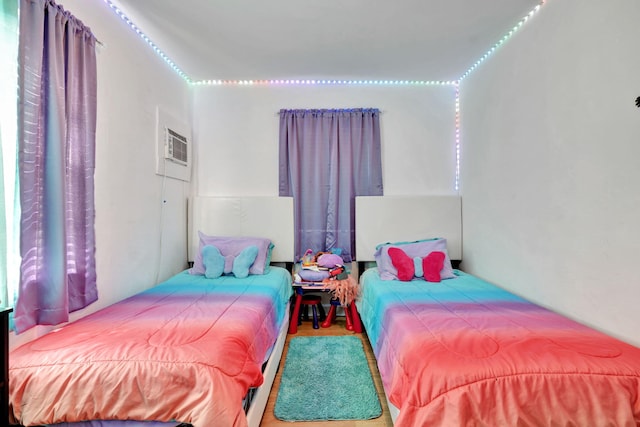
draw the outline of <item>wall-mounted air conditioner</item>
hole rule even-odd
[[[176,163],[186,166],[188,165],[189,147],[188,148],[189,142],[187,137],[168,127],[165,127],[165,158]]]
[[[193,160],[193,152],[191,130],[186,121],[166,111],[158,105],[157,110],[156,137],[156,173],[162,176],[186,181],[190,181]]]

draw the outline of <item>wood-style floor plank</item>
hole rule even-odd
[[[297,336],[345,335],[352,335],[353,332],[346,330],[344,318],[339,317],[336,322],[331,327],[327,328],[313,329],[310,321],[304,321],[302,325],[298,327],[298,334],[289,334],[287,337],[282,357],[280,363],[260,426],[265,427],[375,427],[389,427],[393,426],[376,363],[370,344],[365,333],[359,334],[353,334],[359,337],[362,341],[365,352],[372,374],[382,408],[382,415],[375,419],[363,420],[330,421],[308,422],[292,422],[279,420],[274,415],[275,404],[289,344],[290,339]],[[314,399],[310,395],[310,403]]]

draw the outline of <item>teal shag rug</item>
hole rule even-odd
[[[383,413],[361,341],[357,336],[319,336],[317,337],[294,337],[290,341],[274,411],[276,418],[286,421],[357,420],[377,418]]]

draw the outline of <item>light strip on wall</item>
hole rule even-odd
[[[413,80],[325,80],[283,79],[276,79],[274,80],[204,80],[192,82],[193,85],[204,86],[246,86],[271,85],[275,86],[300,85],[306,85],[310,86],[317,85],[323,85],[327,86],[332,85],[351,85],[355,86],[374,85],[394,85],[398,86],[402,85],[407,86],[452,86],[457,84],[457,81],[435,81]]]
[[[535,15],[548,0],[543,0],[524,17],[503,37],[488,51],[479,59],[460,77],[456,83],[455,106],[455,137],[456,157],[455,180],[454,186],[456,191],[459,191],[460,177],[461,137],[460,108],[460,96],[459,83],[467,77],[482,63],[517,32],[529,19]]]
[[[460,176],[460,151],[461,147],[460,130],[461,129],[460,122],[460,95],[459,84],[456,84],[455,91],[455,147],[456,157],[455,176],[455,180],[454,187],[457,192],[459,190]]]
[[[455,179],[455,190],[459,191],[460,175],[460,152],[461,148],[460,123],[460,94],[459,85],[461,81],[467,77],[508,40],[532,17],[533,17],[548,0],[543,0],[524,17],[504,36],[469,68],[458,80],[449,81],[433,80],[334,80],[314,79],[310,80],[300,79],[247,80],[217,80],[213,79],[193,81],[163,52],[110,0],[103,0],[110,8],[134,30],[169,66],[191,85],[202,86],[293,86],[297,85],[308,86],[363,86],[367,85],[376,86],[455,86],[455,142],[456,156]]]
[[[103,0],[114,12],[118,16],[134,31],[151,47],[158,56],[162,59],[179,75],[188,83],[192,83],[191,79],[161,50],[151,41],[149,37],[145,34],[132,22],[130,18],[125,15],[122,10],[113,4],[111,0]]]
[[[203,86],[220,86],[229,85],[233,86],[260,85],[400,85],[435,86],[439,85],[448,86],[456,86],[509,39],[533,16],[537,13],[548,0],[543,0],[524,17],[504,36],[490,49],[467,69],[459,79],[446,81],[440,80],[315,80],[293,79],[251,80],[219,80],[211,79],[194,81],[183,71],[145,34],[125,15],[123,11],[110,0],[103,0],[112,10],[156,52],[165,62],[189,84]]]
[[[123,11],[110,0],[103,0],[112,10],[115,14],[119,17],[151,47],[157,55],[161,57],[167,64],[187,82],[192,85],[203,86],[233,86],[274,85],[357,85],[383,85],[387,86],[391,85],[416,86],[448,86],[457,85],[457,81],[417,80],[348,80],[306,79],[282,79],[260,80],[221,80],[211,79],[194,81],[184,72],[143,32],[132,21]]]
[[[535,7],[524,17],[504,36],[495,44],[468,69],[458,80],[459,82],[465,78],[470,74],[482,63],[488,58],[501,46],[515,34],[525,23],[539,11],[542,6],[547,0],[543,0],[542,2]]]

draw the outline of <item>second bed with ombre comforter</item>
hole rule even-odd
[[[13,350],[10,355],[10,410],[16,420],[27,426],[44,424],[90,420],[152,420],[190,423],[197,427],[247,425],[241,402],[249,389],[260,385],[263,380],[261,368],[286,318],[288,303],[291,293],[291,275],[286,269],[272,266],[267,274],[250,276],[242,279],[231,276],[209,279],[201,275],[192,275],[185,271],[157,286],[99,311]]]
[[[388,400],[399,409],[395,426],[516,426],[568,425],[583,426],[640,426],[640,349],[615,339],[527,301],[475,277],[458,271],[455,278],[432,284],[419,278],[408,282],[381,280],[377,268],[371,268],[361,275],[362,294],[358,307],[376,358]]]

